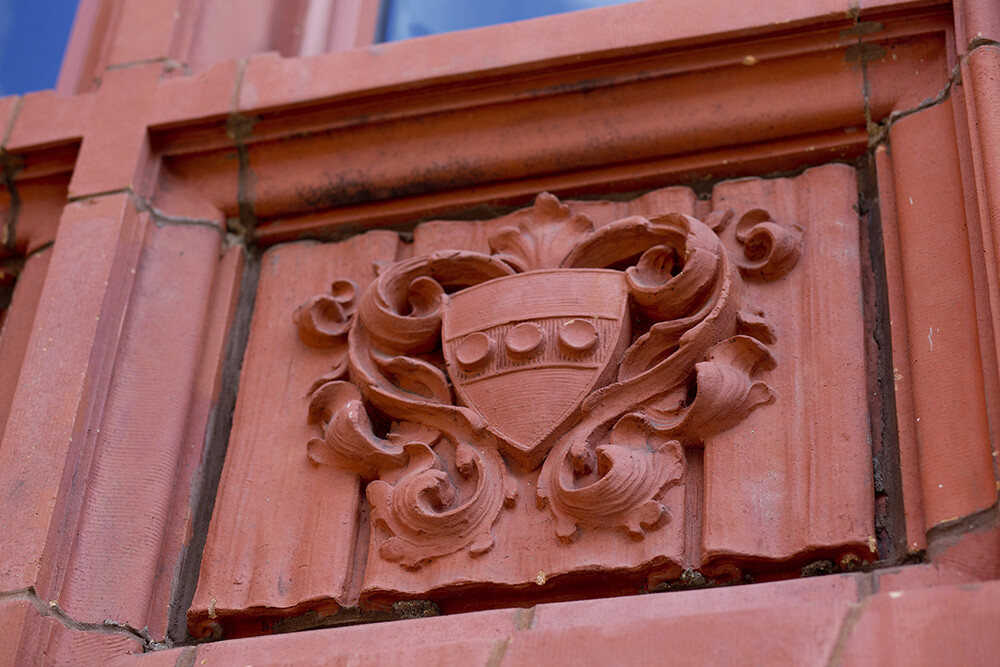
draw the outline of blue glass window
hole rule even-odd
[[[54,88],[76,10],[78,0],[0,0],[0,96]]]
[[[393,41],[426,35],[484,26],[603,6],[623,4],[635,0],[384,0],[382,8],[382,29],[379,41]]]

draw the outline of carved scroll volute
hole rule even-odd
[[[364,294],[359,309],[359,321],[349,340],[351,376],[371,405],[393,419],[418,422],[439,430],[457,442],[472,442],[481,437],[485,426],[474,412],[466,407],[455,405],[448,378],[440,367],[442,308],[448,299],[446,291],[459,289],[513,274],[513,268],[494,258],[473,252],[442,252],[401,262],[386,269]]]
[[[357,286],[353,281],[340,279],[332,282],[330,293],[313,296],[295,311],[293,318],[296,324],[300,340],[308,346],[316,349],[329,350],[332,366],[330,370],[315,380],[308,392],[311,394],[327,383],[342,379],[347,376],[348,362],[348,338],[350,329],[353,323],[357,304]]]
[[[331,293],[313,296],[295,312],[294,318],[298,326],[299,335],[302,341],[311,347],[320,349],[336,347],[345,343],[355,310],[357,287],[351,280],[335,280],[331,287]]]
[[[774,399],[767,384],[750,378],[760,369],[773,368],[773,361],[762,342],[745,333],[773,342],[773,331],[744,307],[739,278],[717,235],[705,224],[688,216],[671,215],[649,220],[635,218],[616,222],[585,240],[566,261],[575,264],[615,264],[642,251],[636,266],[626,270],[631,297],[638,310],[654,323],[626,351],[619,368],[619,382],[599,390],[585,402],[582,425],[562,439],[549,455],[539,480],[538,501],[553,508],[560,538],[571,539],[579,528],[609,522],[625,529],[636,540],[657,526],[658,497],[679,478],[665,472],[666,446],[680,458],[681,446],[700,446],[707,436],[735,426],[757,407]],[[605,234],[628,240],[614,251]],[[607,423],[615,423],[608,442],[600,434]],[[727,216],[717,216],[716,225],[722,227]]]
[[[445,289],[451,287],[462,287],[513,274],[511,267],[498,260],[478,253],[464,252],[443,252],[402,262],[388,268],[362,297],[359,312],[361,320],[376,347],[383,352],[393,352],[411,356],[429,352],[440,345],[441,307],[446,298]]]
[[[668,245],[656,245],[644,252],[636,265],[625,270],[631,297],[645,315],[655,321],[675,320],[695,313],[698,306],[704,303],[717,279],[723,252],[718,239],[708,228],[692,218],[675,214],[650,220],[650,225],[664,229],[666,239],[673,242]]]
[[[473,486],[464,493],[450,481],[447,465],[433,448],[448,446],[438,431],[410,422],[396,422],[385,440],[375,434],[357,388],[347,382],[329,382],[315,393],[310,408],[311,420],[322,425],[324,437],[310,440],[308,450],[310,460],[319,465],[333,465],[356,472],[369,483],[366,490],[375,523],[390,535],[381,548],[382,556],[412,569],[418,568],[429,559],[467,548],[472,555],[480,555],[494,546],[491,529],[504,505],[512,506],[517,496],[498,453],[490,448],[478,448],[462,443],[455,447],[452,466],[462,480],[470,480]],[[395,484],[384,481],[385,477],[396,479]]]
[[[363,479],[370,480],[407,464],[407,457],[402,447],[375,435],[360,394],[356,387],[346,382],[334,381],[325,384],[313,393],[310,408],[310,421],[321,426],[324,437],[311,439],[308,444],[308,455],[315,464],[336,465],[345,469],[356,471]]]
[[[743,244],[745,260],[738,261],[741,274],[748,278],[754,279],[775,280],[784,276],[795,266],[801,254],[803,230],[799,225],[785,226],[776,223],[768,212],[762,209],[752,209],[743,215],[737,224],[735,232],[737,241]]]

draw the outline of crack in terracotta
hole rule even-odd
[[[848,642],[853,631],[859,622],[863,612],[868,603],[867,599],[863,599],[859,602],[851,605],[841,624],[836,641],[832,649],[827,663],[827,667],[835,667],[841,664]]]
[[[80,632],[103,634],[118,635],[141,642],[144,652],[162,650],[173,647],[168,641],[158,642],[151,638],[147,628],[138,629],[127,623],[123,623],[110,619],[106,619],[99,623],[80,621],[71,616],[54,600],[47,602],[40,597],[32,586],[22,589],[17,589],[12,591],[0,592],[0,601],[24,600],[30,602],[40,616],[54,619],[68,629]]]
[[[133,197],[135,194],[131,185],[125,187],[104,191],[84,195],[70,196],[66,199],[67,204],[83,202],[100,199],[106,197],[123,194]]]
[[[966,53],[960,55],[958,62],[951,71],[948,81],[942,89],[934,96],[909,109],[893,111],[879,123],[872,123],[869,118],[869,150],[872,151],[880,145],[888,143],[889,131],[894,124],[904,118],[941,104],[949,99],[953,88],[962,83],[962,66],[972,54],[981,48],[988,46],[999,46],[1000,42],[989,38],[978,36],[970,41]],[[865,90],[866,117],[870,114],[867,86],[867,74],[866,61],[862,60],[862,65],[865,81]]]
[[[962,537],[974,533],[980,533],[996,528],[998,524],[998,508],[1000,504],[996,502],[990,507],[963,517],[958,517],[938,524],[927,531],[928,551],[937,553],[957,544]]]
[[[226,233],[218,224],[207,219],[193,218],[182,216],[176,216],[168,214],[159,209],[153,205],[145,198],[135,194],[134,199],[136,208],[138,211],[150,213],[154,223],[159,227],[176,225],[177,226],[198,226],[211,228],[226,237]]]
[[[237,201],[239,213],[238,219],[234,218],[227,219],[227,225],[231,227],[232,231],[245,239],[245,243],[248,247],[253,244],[253,231],[257,224],[257,220],[254,208],[255,194],[253,184],[254,180],[249,163],[249,154],[246,142],[259,118],[252,116],[245,116],[239,112],[239,101],[248,62],[248,58],[242,58],[239,63],[231,110],[226,122],[227,133],[233,139],[237,153],[238,167]]]
[[[108,65],[105,70],[117,70],[153,64],[163,64],[165,73],[170,73],[179,71],[185,76],[193,76],[195,73],[187,63],[168,57],[154,57],[121,63]]]

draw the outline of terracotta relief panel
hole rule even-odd
[[[196,633],[249,631],[245,623],[314,609],[322,616],[343,607],[382,608],[402,599],[430,599],[447,611],[534,600],[638,591],[677,580],[689,569],[726,581],[811,558],[873,558],[871,481],[865,397],[858,224],[853,170],[831,165],[791,179],[739,181],[717,185],[709,205],[684,188],[661,189],[628,202],[565,202],[542,192],[531,207],[487,222],[425,222],[404,245],[390,232],[375,232],[337,244],[290,244],[265,255],[231,441],[190,620]]]

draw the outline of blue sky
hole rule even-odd
[[[54,88],[77,5],[78,0],[0,0],[0,96],[23,93],[43,89]]]

